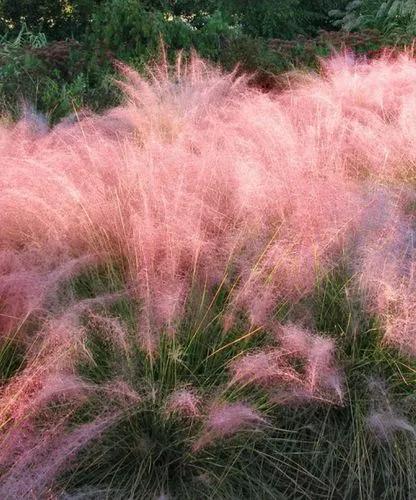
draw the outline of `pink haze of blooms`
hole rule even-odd
[[[234,434],[239,431],[245,428],[255,428],[262,424],[266,423],[265,419],[260,416],[259,413],[252,409],[249,405],[242,403],[229,403],[214,406],[209,413],[202,433],[199,439],[193,444],[193,450],[197,451],[211,444],[217,440]]]
[[[187,417],[196,417],[200,415],[199,407],[201,403],[200,398],[192,391],[188,389],[178,389],[171,394],[168,400],[167,408],[166,409],[168,414],[176,413],[177,415]]]
[[[88,116],[72,126],[64,122],[45,134],[37,136],[27,121],[1,128],[0,151],[3,163],[0,187],[2,331],[6,333],[29,315],[51,307],[57,284],[93,260],[105,262],[123,257],[130,289],[142,302],[142,319],[138,333],[149,352],[157,348],[157,331],[166,326],[173,332],[190,288],[198,280],[213,287],[225,277],[231,283],[238,277],[238,285],[234,288],[230,309],[245,309],[253,324],[264,325],[273,306],[280,300],[297,300],[312,290],[317,274],[333,267],[341,251],[349,246],[357,252],[357,266],[366,274],[362,283],[371,287],[371,262],[381,258],[390,268],[407,247],[411,221],[399,210],[414,196],[408,188],[415,159],[412,146],[416,128],[413,110],[415,63],[404,56],[396,62],[377,61],[371,64],[329,66],[324,77],[310,77],[298,88],[278,96],[265,95],[247,87],[244,79],[218,73],[196,58],[180,72],[180,84],[173,84],[161,70],[150,82],[125,67],[127,103],[100,116]],[[367,244],[394,230],[397,249],[377,249],[377,256]],[[404,290],[406,271],[399,269],[397,279],[388,274],[394,288]],[[369,228],[368,218],[377,210],[378,220]],[[406,344],[406,340],[397,331],[389,335]],[[393,229],[398,216],[402,230]],[[400,331],[411,325],[399,322]],[[411,254],[403,265],[411,267]]]
[[[318,280],[343,260],[354,278],[352,282],[367,311],[378,317],[384,330],[384,341],[411,355],[416,354],[416,307],[414,221],[416,149],[416,62],[405,55],[396,59],[353,64],[341,57],[324,66],[321,75],[302,76],[295,87],[276,95],[262,93],[248,86],[247,79],[213,69],[195,56],[187,65],[178,63],[173,80],[163,65],[147,80],[128,67],[121,67],[126,103],[99,116],[85,113],[76,123],[63,122],[48,131],[36,126],[36,117],[26,117],[16,124],[0,124],[0,339],[14,339],[27,354],[24,367],[0,387],[1,466],[6,472],[0,483],[0,496],[40,495],[76,452],[106,429],[123,409],[140,404],[144,396],[119,379],[102,388],[84,382],[74,372],[75,361],[85,356],[86,320],[105,334],[114,349],[128,354],[129,344],[123,322],[102,316],[98,310],[124,296],[137,304],[139,318],[136,336],[142,349],[151,357],[156,357],[161,334],[174,336],[192,291],[201,290],[211,295],[222,285],[231,291],[223,317],[225,331],[234,327],[236,318],[246,317],[249,328],[275,332],[269,348],[243,355],[230,364],[230,385],[260,385],[276,403],[315,401],[341,403],[343,395],[341,370],[336,366],[336,342],[310,325],[276,324],[273,311],[281,303],[295,304],[312,293]],[[266,419],[244,402],[203,407],[196,393],[177,389],[166,403],[167,411],[197,417],[206,414],[199,440],[194,443],[195,452],[244,428],[262,426]],[[116,263],[122,271],[126,290],[77,301],[66,283],[81,273],[100,264],[111,268]],[[107,390],[100,417],[77,430],[64,432],[65,423],[86,399]],[[380,411],[373,414],[372,425],[380,428]],[[403,421],[395,419],[389,427],[405,427]],[[53,401],[60,410],[47,411]],[[38,427],[41,415],[48,424]]]
[[[309,331],[294,325],[289,324],[280,328],[279,337],[280,347],[272,347],[267,350],[251,353],[236,360],[231,366],[232,377],[231,384],[254,384],[270,390],[273,397],[277,402],[296,402],[310,400],[338,403],[342,402],[343,391],[341,374],[336,366],[334,355],[335,349],[334,340],[313,334]],[[293,361],[297,361],[297,367]]]

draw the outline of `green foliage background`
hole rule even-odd
[[[348,3],[343,11],[338,9],[330,11],[330,15],[335,19],[334,26],[340,26],[346,30],[358,30],[366,28],[375,28],[387,34],[395,34],[399,36],[407,35],[416,36],[416,2],[413,0],[355,0]]]
[[[388,43],[406,43],[416,32],[416,5],[413,0],[355,0],[351,2],[344,0],[222,0],[20,0],[0,0],[0,110],[2,115],[16,119],[28,105],[45,114],[49,122],[55,122],[83,107],[99,111],[117,104],[120,98],[118,91],[112,82],[115,60],[121,60],[141,70],[158,55],[161,39],[165,43],[168,55],[172,60],[179,49],[187,53],[193,48],[202,56],[230,70],[239,64],[242,71],[257,72],[254,83],[267,89],[274,85],[276,75],[299,66],[314,67],[318,56],[327,55],[334,49],[341,49],[350,42],[336,33],[374,29],[371,41],[353,39],[353,48],[359,51],[374,50]],[[329,31],[329,36],[323,37],[322,30]]]

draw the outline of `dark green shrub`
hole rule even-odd
[[[82,46],[74,41],[48,43],[44,34],[33,34],[24,24],[17,37],[3,37],[0,41],[0,112],[16,119],[22,111],[24,102],[46,115],[49,122],[56,122],[83,106],[97,110],[116,104],[118,95],[117,90],[111,81],[112,70],[111,63],[101,64],[94,52],[90,55],[83,52]]]

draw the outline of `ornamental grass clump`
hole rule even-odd
[[[119,65],[124,104],[99,116],[80,110],[75,121],[64,120],[49,130],[35,113],[27,113],[18,123],[0,126],[0,497],[5,498],[371,498],[412,498],[416,493],[414,418],[411,396],[416,388],[414,266],[416,95],[416,62],[406,54],[363,63],[343,56],[324,63],[320,74],[299,75],[294,86],[282,92],[266,94],[249,85],[249,76],[222,73],[195,56],[171,68],[165,61],[143,77],[130,68]],[[387,381],[391,395],[404,406],[397,411],[373,403],[373,392],[363,381],[381,376]]]

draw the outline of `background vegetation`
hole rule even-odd
[[[24,1],[0,0],[0,108],[3,114],[15,118],[30,105],[45,114],[48,120],[54,123],[83,106],[97,111],[112,106],[119,101],[119,94],[112,82],[115,60],[121,60],[142,71],[148,62],[158,56],[161,39],[166,45],[168,55],[171,59],[179,49],[187,53],[193,48],[202,56],[231,70],[238,63],[242,71],[256,72],[255,84],[268,89],[276,85],[276,75],[295,67],[316,67],[318,57],[348,47],[360,53],[372,53],[383,46],[409,43],[416,32],[416,8],[412,0],[405,1],[357,0],[350,2],[343,0],[224,0],[220,1],[130,0],[57,0]]]

